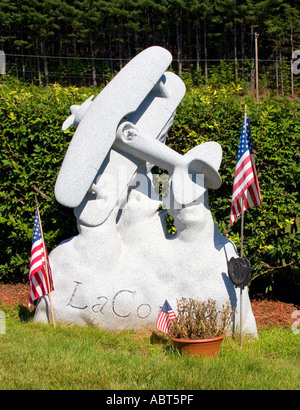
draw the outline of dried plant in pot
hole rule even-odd
[[[169,329],[169,335],[174,344],[182,353],[199,356],[217,356],[220,350],[220,346],[231,323],[234,312],[229,303],[225,306],[223,305],[221,309],[217,308],[215,300],[211,299],[202,302],[192,299],[183,298],[177,300],[177,312],[178,310],[177,320],[173,320]]]

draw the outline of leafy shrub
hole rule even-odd
[[[240,221],[229,227],[229,219],[234,171],[243,117],[244,105],[247,104],[250,117],[256,164],[263,202],[262,206],[250,210],[245,213],[244,246],[244,256],[248,258],[254,268],[254,278],[267,275],[271,286],[272,275],[280,271],[287,275],[299,272],[299,224],[300,204],[298,196],[299,188],[299,169],[300,101],[268,95],[257,105],[251,95],[241,96],[241,86],[231,83],[217,88],[210,85],[196,88],[191,85],[177,111],[174,123],[167,140],[168,145],[181,154],[200,143],[212,140],[220,143],[223,150],[223,160],[219,171],[223,181],[221,188],[209,193],[210,206],[217,225],[223,234],[240,246]],[[100,89],[65,87],[55,84],[45,88],[24,85],[11,77],[7,76],[0,81],[0,111],[1,115],[0,136],[1,140],[0,159],[1,166],[0,183],[0,280],[13,281],[27,280],[29,265],[35,205],[34,196],[38,196],[45,237],[49,252],[63,240],[77,233],[76,222],[71,209],[64,208],[55,201],[53,190],[55,181],[74,129],[62,133],[61,126],[68,114],[71,104],[79,104],[92,94],[97,95]],[[174,230],[169,217],[170,230]]]
[[[244,256],[249,259],[254,269],[253,279],[267,274],[271,285],[273,275],[279,272],[294,277],[299,271],[299,256],[300,252],[299,227],[300,204],[299,199],[299,169],[300,101],[268,95],[258,105],[250,95],[240,96],[240,87],[233,84],[224,88],[215,89],[211,87],[193,88],[186,95],[177,112],[172,130],[169,134],[168,145],[182,154],[200,143],[213,140],[221,144],[223,152],[223,158],[219,172],[222,178],[222,185],[219,190],[209,192],[210,207],[217,225],[223,234],[235,242],[239,249],[240,243],[240,223],[239,219],[232,227],[229,220],[234,172],[243,118],[244,105],[247,104],[250,118],[256,165],[263,202],[262,206],[248,210],[245,214],[244,241]]]
[[[68,114],[70,105],[84,101],[92,90],[71,88],[66,89],[56,84],[43,89],[25,86],[12,78],[7,77],[0,85],[0,105],[1,117],[0,134],[1,142],[0,161],[1,165],[0,188],[0,235],[0,279],[12,281],[19,281],[25,278],[28,274],[35,206],[35,195],[38,196],[45,237],[49,251],[62,240],[76,234],[76,222],[73,216],[73,211],[60,206],[54,199],[53,190],[56,178],[73,132],[69,131],[64,134],[61,130],[61,125]]]
[[[200,302],[190,298],[189,300],[183,297],[177,301],[177,312],[178,310],[177,320],[172,321],[169,331],[171,337],[178,339],[188,339],[192,340],[199,339],[207,339],[217,337],[224,334],[232,321],[234,311],[229,304],[221,309],[217,309],[215,300],[209,298],[207,301]]]

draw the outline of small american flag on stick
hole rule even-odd
[[[242,212],[242,207],[245,210],[261,205],[262,203],[255,165],[252,141],[250,127],[250,118],[246,116],[244,121],[240,139],[234,178],[232,200],[230,216],[230,224],[232,225],[236,219]]]
[[[169,334],[169,330],[171,323],[173,320],[177,320],[177,318],[173,310],[169,304],[167,300],[165,300],[164,304],[158,317],[156,324],[156,328],[161,331],[167,334]]]
[[[48,257],[46,246],[44,242],[42,228],[40,220],[39,210],[37,209],[35,215],[33,234],[32,246],[31,251],[31,256],[29,276],[29,282],[30,290],[28,308],[30,307],[33,301],[41,297],[49,294],[51,306],[53,324],[54,320],[51,297],[51,293],[54,289],[51,270],[49,262]]]

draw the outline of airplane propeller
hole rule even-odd
[[[94,97],[94,95],[92,95],[80,105],[72,105],[70,108],[71,114],[64,122],[62,126],[62,130],[65,131],[73,125],[77,127],[81,120],[84,116],[87,110],[91,104]]]

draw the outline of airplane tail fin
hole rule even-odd
[[[213,189],[218,189],[221,185],[221,179],[218,170],[220,166],[222,158],[222,148],[218,143],[211,141],[199,145],[187,152],[184,156],[184,166],[179,166],[175,167],[170,179],[175,200],[180,204],[186,204],[191,203],[198,199],[205,192],[206,188]]]

